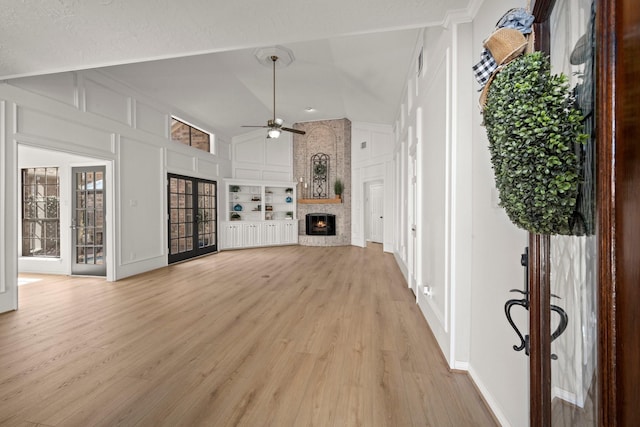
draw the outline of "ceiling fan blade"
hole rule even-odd
[[[282,127],[281,130],[290,132],[302,135],[305,135],[306,133],[306,132],[301,130],[284,127]]]
[[[260,125],[243,125],[240,127],[244,127],[261,128],[267,128],[270,126]]]

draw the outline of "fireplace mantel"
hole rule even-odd
[[[298,199],[297,203],[302,204],[341,204],[343,199],[335,197],[337,198],[330,199],[326,198],[304,199]]]

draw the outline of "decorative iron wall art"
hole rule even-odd
[[[312,198],[328,198],[329,189],[328,188],[330,165],[330,156],[323,153],[316,153],[311,158],[310,170],[311,174]]]

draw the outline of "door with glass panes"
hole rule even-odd
[[[169,250],[168,263],[180,261],[216,251],[217,247],[217,182],[190,177],[168,174],[168,191],[169,217],[168,222]]]
[[[105,166],[93,166],[91,167],[72,167],[73,204],[72,227],[72,254],[73,258],[71,270],[72,274],[85,275],[106,276],[105,215]]]

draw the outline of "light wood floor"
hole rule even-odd
[[[449,372],[432,335],[390,253],[385,255],[376,243],[367,248],[345,247],[322,248],[294,246],[224,252],[112,283],[100,279],[53,276],[20,287],[20,310],[0,315],[0,425],[21,426],[201,426],[492,426],[496,424],[467,375]]]

